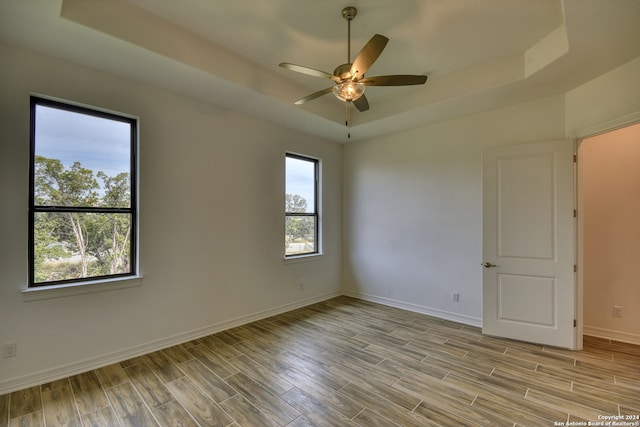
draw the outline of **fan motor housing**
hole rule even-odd
[[[352,65],[351,63],[347,63],[339,65],[336,69],[335,69],[333,74],[338,77],[342,79],[347,79],[351,77],[350,72]]]

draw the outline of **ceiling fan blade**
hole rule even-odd
[[[363,95],[354,101],[353,102],[353,103],[357,109],[361,112],[367,111],[369,108],[369,104],[367,99],[365,95],[363,93]]]
[[[394,86],[415,85],[424,84],[427,79],[427,75],[387,75],[383,76],[368,77],[358,81],[362,83],[368,86]]]
[[[278,65],[281,67],[293,71],[309,75],[316,77],[331,79],[335,79],[336,77],[329,73],[319,70],[304,66],[283,62]]]
[[[362,77],[376,60],[382,52],[389,40],[387,37],[376,33],[367,43],[356,57],[353,62],[350,72],[352,76]]]
[[[333,87],[329,87],[329,88],[324,89],[310,94],[302,98],[295,102],[296,106],[307,102],[312,100],[329,93],[333,91]]]

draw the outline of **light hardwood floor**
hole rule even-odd
[[[69,378],[0,396],[0,427],[8,426],[286,426],[556,426],[560,423],[598,421],[599,416],[626,415],[632,418],[640,415],[640,347],[585,337],[585,351],[575,352],[483,336],[477,328],[354,299],[340,297]]]

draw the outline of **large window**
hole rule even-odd
[[[319,200],[318,196],[319,174],[319,160],[292,154],[286,154],[286,165],[285,214],[286,221],[285,228],[285,257],[292,257],[319,253]]]
[[[136,257],[136,225],[137,221],[136,170],[137,123],[135,119],[37,97],[31,97],[31,129],[29,231],[29,287],[37,287],[133,275],[137,274]]]

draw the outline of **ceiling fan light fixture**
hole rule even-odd
[[[335,85],[333,88],[333,92],[336,97],[341,100],[345,102],[351,102],[356,100],[360,98],[364,93],[365,89],[365,85],[361,83],[350,81]]]

